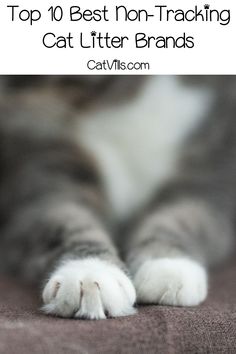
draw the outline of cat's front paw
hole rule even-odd
[[[134,284],[136,288],[138,300],[139,303],[156,303],[164,305],[183,306],[194,306],[199,304],[204,301],[207,295],[207,274],[205,269],[195,261],[183,258],[175,259],[163,258],[161,259],[153,259],[145,262],[138,270],[134,278]]]
[[[119,268],[114,265],[96,258],[90,259],[68,261],[59,267],[52,275],[45,287],[43,293],[43,299],[44,303],[43,310],[46,313],[64,317],[68,317],[92,319],[104,319],[109,316],[113,317],[129,315],[135,313],[134,305],[136,297],[135,290],[130,280]]]

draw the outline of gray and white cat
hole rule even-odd
[[[135,302],[180,306],[196,306],[207,297],[207,269],[224,260],[233,249],[236,205],[236,77],[230,77],[124,76],[58,77],[1,77],[0,86],[0,268],[35,281],[46,280],[42,296],[46,313],[67,317],[97,319],[133,314]]]

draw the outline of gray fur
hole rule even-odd
[[[112,228],[109,222],[107,210],[108,206],[104,197],[96,164],[86,153],[71,142],[68,127],[75,113],[85,109],[95,109],[98,104],[112,104],[115,96],[120,100],[129,99],[147,78],[133,77],[1,77],[0,119],[0,258],[1,268],[31,279],[40,279],[58,263],[66,258],[83,257],[94,255],[110,260],[123,267],[110,236],[118,233],[122,228],[123,234],[119,241],[124,258],[133,273],[147,259],[156,257],[184,255],[198,260],[207,266],[211,266],[225,259],[233,248],[233,237],[235,225],[236,197],[235,187],[236,173],[236,77],[187,77],[179,78],[189,85],[210,86],[214,88],[215,101],[211,112],[202,126],[186,142],[179,173],[169,182],[163,188],[143,210],[125,225],[118,225]]]

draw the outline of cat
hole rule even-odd
[[[0,269],[37,283],[43,282],[42,298],[44,304],[42,308],[46,314],[72,318],[100,319],[130,315],[136,312],[136,304],[155,304],[179,306],[195,306],[206,300],[208,288],[208,269],[224,261],[234,250],[234,225],[236,206],[236,122],[236,78],[232,76],[60,76],[1,76],[0,82]]]

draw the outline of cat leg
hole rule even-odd
[[[72,217],[71,222],[75,229],[68,232],[61,246],[61,256],[56,267],[50,276],[43,291],[44,311],[49,314],[53,314],[65,317],[69,317],[95,319],[104,319],[108,316],[114,317],[128,315],[135,313],[133,306],[136,298],[135,290],[129,278],[126,273],[123,265],[119,259],[115,248],[106,233],[92,215],[82,213],[77,209]],[[67,222],[63,222],[64,228]]]
[[[17,145],[18,149],[7,162],[5,171],[12,160],[14,173],[9,173],[1,186],[0,215],[1,219],[0,240],[0,264],[1,270],[9,271],[18,276],[37,282],[45,281],[42,296],[44,304],[43,310],[47,313],[65,317],[96,319],[105,318],[109,316],[122,316],[134,313],[135,290],[118,255],[105,225],[106,221],[105,203],[95,169],[89,165],[89,160],[76,148],[65,145],[63,141],[58,144],[51,141],[46,143],[42,142],[36,147],[30,146],[21,153],[24,144]]]
[[[129,278],[124,271],[124,267],[118,257],[115,249],[109,238],[101,227],[93,218],[89,221],[89,217],[79,215],[73,220],[79,229],[74,231],[67,235],[67,239],[62,245],[63,251],[61,252],[62,256],[57,266],[50,276],[43,292],[43,299],[45,304],[43,309],[46,313],[69,317],[95,319],[103,319],[109,316],[113,317],[129,315],[135,313],[133,306],[135,301],[136,296],[134,288]],[[82,225],[87,220],[87,225]]]
[[[136,298],[135,290],[130,280],[113,244],[104,228],[91,210],[83,205],[62,200],[51,201],[47,200],[31,204],[15,215],[6,231],[7,233],[4,248],[12,251],[8,255],[8,259],[5,264],[17,274],[34,281],[41,279],[46,279],[42,296],[44,304],[43,309],[44,313],[67,317],[98,319],[103,319],[109,316],[113,317],[133,314],[135,311],[133,306]]]
[[[126,251],[126,260],[133,277],[139,303],[156,303],[164,305],[185,306],[194,306],[204,301],[207,295],[207,289],[208,285],[207,276],[207,268],[221,261],[229,254],[232,247],[232,232],[230,223],[223,214],[213,209],[205,203],[194,199],[187,199],[178,201],[157,210],[144,220],[143,220],[130,239]]]

